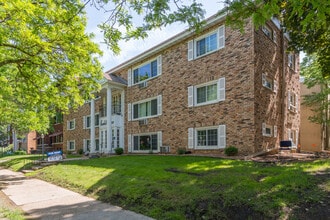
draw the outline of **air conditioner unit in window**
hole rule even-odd
[[[143,88],[147,87],[147,82],[141,82],[143,83],[139,83],[139,88]]]
[[[139,125],[147,125],[148,124],[148,120],[146,119],[142,119],[144,120],[139,120]]]

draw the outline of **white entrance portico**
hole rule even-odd
[[[114,153],[115,148],[124,148],[124,111],[125,89],[127,84],[125,80],[113,74],[104,74],[104,78],[101,83],[102,84],[102,88],[100,92],[100,96],[95,98],[102,99],[98,102],[101,103],[98,107],[99,111],[99,123],[98,136],[95,127],[95,111],[96,107],[95,104],[95,100],[91,100],[91,118],[90,141],[90,153],[107,153],[105,154]],[[95,141],[98,139],[100,141]]]

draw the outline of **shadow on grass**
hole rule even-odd
[[[330,216],[330,210],[315,213],[315,209],[310,209],[306,206],[313,204],[328,204],[329,190],[319,186],[329,184],[329,178],[319,178],[314,172],[321,170],[329,174],[329,161],[300,162],[285,164],[262,164],[251,162],[202,157],[180,156],[151,156],[125,156],[95,159],[83,161],[71,161],[55,166],[53,172],[60,172],[62,177],[54,177],[54,173],[50,172],[53,180],[58,183],[73,176],[79,175],[79,178],[73,178],[64,184],[73,186],[82,185],[82,193],[95,197],[102,201],[110,203],[158,219],[266,219],[276,219],[285,217],[299,220],[301,216],[313,215],[319,219],[324,219]],[[51,167],[41,170],[44,176]]]

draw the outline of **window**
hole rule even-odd
[[[262,74],[262,85],[267,88],[271,90],[276,93],[277,91],[278,85],[277,81],[273,80],[269,77],[268,78],[267,74]]]
[[[262,126],[262,134],[263,136],[272,137],[273,135],[273,126],[271,126],[265,123],[263,123]]]
[[[200,146],[217,146],[218,143],[217,142],[218,137],[217,136],[217,129],[215,128],[216,129],[201,130],[197,130],[197,145]]]
[[[133,135],[129,135],[128,139],[129,141],[129,151],[158,151],[159,148],[162,144],[162,132],[155,132],[157,133],[138,134]]]
[[[295,55],[293,53],[289,53],[288,56],[288,65],[291,69],[295,70]]]
[[[223,25],[216,30],[200,37],[195,39],[188,42],[188,60],[192,60],[205,55],[213,52],[224,47],[225,45],[225,26]]]
[[[265,74],[262,74],[262,84],[263,86],[272,90],[273,90],[273,83],[271,79]]]
[[[67,147],[68,151],[74,151],[75,149],[75,141],[73,140],[69,141],[68,140]]]
[[[112,96],[112,114],[115,114],[120,115],[121,113],[121,96],[119,95],[116,95]]]
[[[67,130],[74,130],[75,128],[75,119],[68,121],[67,122]]]
[[[149,118],[158,116],[162,114],[162,97],[160,94],[159,96],[149,99],[138,102],[139,103],[128,104],[128,120],[130,121],[133,116],[133,120],[137,119],[136,120]],[[133,111],[133,113],[131,116],[131,111]]]
[[[297,146],[298,142],[298,130],[296,130],[288,129],[288,139],[292,141],[293,145],[293,146]]]
[[[84,127],[85,129],[90,128],[91,124],[91,117],[89,116],[85,116],[84,119],[85,126]]]
[[[292,111],[297,112],[298,110],[298,98],[297,94],[293,93],[295,92],[289,91],[288,92],[288,109]]]
[[[226,144],[226,126],[224,125],[220,125],[218,126],[207,127],[199,128],[189,128],[188,131],[188,146],[189,148],[202,149],[214,149],[225,148]]]
[[[130,68],[128,71],[128,86],[138,84],[141,82],[143,82],[155,77],[161,75],[162,69],[162,61],[161,56],[158,56],[156,59],[149,61],[136,68],[133,68],[133,72]]]
[[[86,115],[88,116],[84,116],[83,119],[84,129],[89,129],[91,126],[91,119],[90,115]],[[95,125],[96,127],[99,126],[99,113],[95,114]]]
[[[262,30],[265,35],[271,39],[276,43],[277,39],[276,34],[276,32],[272,30],[269,26],[265,25],[261,27]]]
[[[225,100],[225,78],[220,78],[219,80],[208,82],[208,83],[195,86],[192,86],[188,87],[188,105],[189,107],[202,105],[210,104]]]
[[[99,113],[95,114],[95,125],[96,127],[99,126],[99,119],[100,121]]]
[[[88,152],[86,151],[90,152],[91,150],[91,140],[89,139],[84,139],[83,142],[84,140],[83,144],[83,148],[84,152]],[[99,139],[95,139],[95,151],[98,151],[99,149]]]
[[[63,135],[61,134],[54,137],[54,140],[55,138],[54,143],[62,143],[63,141]]]

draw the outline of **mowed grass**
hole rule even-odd
[[[321,160],[306,162],[299,162],[284,164],[266,164],[244,161],[205,157],[185,156],[162,156],[156,155],[138,156],[115,156],[104,158],[72,161],[46,167],[27,175],[42,179],[112,204],[158,219],[272,219],[287,218],[296,219],[295,214],[308,204],[316,204],[328,200],[330,193],[330,180],[329,176],[330,160]],[[16,163],[11,162],[17,171],[19,159],[15,159]]]

